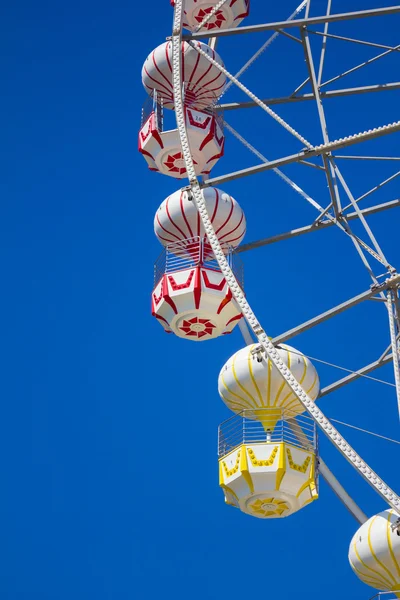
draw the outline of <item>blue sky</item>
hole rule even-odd
[[[243,343],[239,332],[212,342],[194,344],[166,335],[150,314],[153,265],[161,249],[153,233],[153,216],[161,201],[180,186],[174,180],[149,172],[136,147],[141,107],[146,97],[139,76],[145,56],[171,32],[172,11],[167,0],[146,3],[73,1],[66,4],[23,0],[1,6],[2,91],[1,104],[1,154],[2,337],[1,500],[2,525],[1,592],[6,600],[122,599],[254,597],[305,598],[316,593],[329,600],[344,594],[355,600],[369,598],[374,593],[356,579],[347,563],[347,547],[358,525],[322,481],[319,501],[286,520],[259,521],[225,506],[218,482],[216,443],[218,424],[231,415],[216,393],[219,368]],[[331,229],[243,254],[247,298],[270,336],[286,330],[368,288],[370,281],[351,243],[339,231]],[[376,359],[389,343],[385,308],[370,301],[292,340],[293,346],[312,356],[353,370]],[[248,225],[247,242],[310,223],[317,213],[271,172],[223,186],[245,209]],[[398,438],[398,416],[393,388],[364,379],[320,401],[328,416]],[[262,98],[290,94],[307,75],[300,47],[290,40],[280,38],[242,79]],[[398,119],[399,91],[327,101],[326,110],[332,139]],[[270,159],[299,150],[299,144],[261,112],[254,109],[225,115],[228,122]],[[399,452],[395,445],[343,428],[343,433],[389,484],[396,488]],[[325,460],[369,516],[384,509],[384,504],[321,435],[321,450]],[[331,32],[391,45],[397,44],[398,16],[332,26]],[[396,171],[396,163],[341,163],[353,193],[358,196]],[[380,51],[341,42],[329,48],[324,77],[330,78]],[[333,85],[332,89],[398,80],[399,56],[391,56]],[[304,103],[277,107],[277,112],[314,143],[322,142],[315,107]],[[399,265],[397,209],[368,219],[390,261]],[[266,34],[221,41],[219,50],[229,70],[236,71],[266,39]],[[301,165],[285,170],[324,206],[329,202],[324,175]],[[227,133],[226,154],[213,173],[222,174],[258,161]],[[253,0],[249,23],[285,19],[297,5],[287,0],[274,4]],[[348,153],[397,155],[400,134],[349,149]],[[364,201],[364,207],[399,197],[398,179]],[[377,6],[373,0],[333,0],[333,13]],[[323,386],[341,377],[343,372],[316,363]],[[383,367],[375,376],[393,382],[391,367]],[[314,0],[312,14],[323,14],[326,2]],[[233,87],[225,99],[244,99]]]

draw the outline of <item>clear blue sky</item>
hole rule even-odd
[[[22,0],[1,6],[1,174],[2,318],[1,339],[2,388],[0,481],[1,535],[1,596],[8,600],[214,599],[318,597],[367,599],[374,593],[356,579],[347,563],[347,546],[358,525],[322,481],[320,500],[287,520],[259,521],[225,506],[218,484],[216,441],[218,424],[230,415],[217,394],[217,378],[220,367],[243,343],[238,331],[222,339],[197,345],[166,335],[150,314],[153,264],[161,249],[152,231],[154,213],[164,198],[180,186],[173,180],[150,172],[136,149],[141,107],[146,97],[140,81],[140,68],[148,52],[170,35],[172,12],[167,0],[143,2],[77,0],[67,3]],[[275,335],[368,288],[370,282],[350,242],[333,229],[243,254],[247,296],[269,335]],[[354,369],[376,359],[389,343],[384,306],[369,302],[291,341],[306,354]],[[249,241],[310,223],[317,213],[271,172],[224,186],[246,210]],[[320,401],[328,416],[398,437],[398,418],[393,388],[364,380]],[[262,97],[290,94],[307,75],[300,47],[288,39],[278,40],[243,80]],[[399,91],[326,103],[332,139],[398,119]],[[270,159],[298,150],[300,145],[259,111],[251,110],[225,117]],[[344,428],[343,433],[393,487],[398,486],[399,447]],[[369,515],[384,509],[384,504],[357,476],[324,438],[320,447],[326,461]],[[399,17],[333,26],[330,31],[395,46],[398,42]],[[356,196],[396,171],[396,164],[346,163],[340,163]],[[398,80],[398,54],[332,85],[336,88]],[[391,263],[399,264],[398,218],[397,209],[369,219]],[[315,108],[306,103],[277,107],[277,111],[314,143],[321,143]],[[325,77],[332,77],[380,51],[341,43],[327,58]],[[229,69],[235,72],[267,36],[222,41],[218,48]],[[324,206],[329,202],[324,174],[298,165],[286,170]],[[285,19],[296,8],[296,2],[254,0],[250,22]],[[230,135],[226,155],[214,171],[221,174],[258,161]],[[385,140],[359,146],[348,153],[397,154],[399,145],[398,133]],[[333,0],[333,13],[376,6],[377,0]],[[367,200],[365,206],[399,197],[398,179]],[[317,364],[323,386],[341,377],[342,372]],[[384,367],[375,375],[392,382],[391,369]],[[323,13],[326,2],[315,0],[313,15]],[[232,90],[225,98],[242,99],[241,92]]]

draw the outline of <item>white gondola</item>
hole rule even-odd
[[[185,99],[185,104],[195,109],[201,110],[213,103],[223,90],[226,80],[225,75],[192,47],[186,42],[182,42],[181,77],[188,90]],[[152,94],[156,89],[159,100],[163,101],[164,108],[174,109],[172,74],[172,42],[166,42],[153,50],[146,59],[142,69],[142,82],[148,93]],[[194,45],[200,48],[218,63],[223,66],[223,62],[217,53],[206,44],[194,40]]]
[[[394,592],[399,598],[400,588],[400,515],[392,509],[388,509],[372,517],[362,524],[353,537],[349,549],[349,562],[355,574],[366,584],[376,589]]]
[[[201,237],[206,240],[204,229],[194,204],[185,190],[178,190],[163,201],[156,213],[154,221],[154,228],[156,236],[163,246],[182,241],[184,246],[189,238],[196,236]],[[246,221],[244,213],[238,202],[230,195],[216,188],[208,187],[203,190],[204,198],[207,206],[207,210],[210,215],[219,240],[227,248],[237,248],[243,239],[246,231]]]
[[[249,16],[250,0],[229,0],[222,5],[202,28],[200,31],[209,31],[221,29],[225,29],[237,27],[245,17]],[[195,30],[208,14],[213,10],[218,1],[211,2],[208,0],[185,0],[184,4],[183,19],[183,27],[190,30]],[[174,0],[170,0],[173,7],[175,4]]]
[[[186,177],[186,170],[182,154],[180,138],[178,129],[165,130],[163,123],[163,107],[154,100],[152,110],[149,115],[144,115],[142,125],[139,134],[139,149],[146,161],[150,170],[179,179]],[[189,143],[195,166],[196,175],[208,175],[224,153],[224,137],[221,120],[214,110],[208,109],[204,111],[196,110],[189,106],[185,106],[185,116]]]
[[[295,415],[304,413],[304,408],[294,393],[267,356],[260,345],[252,344],[237,351],[225,364],[220,371],[218,383],[219,394],[227,406],[236,413],[250,408],[249,401],[256,410],[265,409],[266,418],[272,423],[268,411],[278,409],[290,410]],[[292,347],[284,344],[279,344],[278,351],[281,359],[290,370],[298,382],[304,387],[310,398],[314,401],[318,398],[320,387],[317,371],[309,359],[300,352]],[[259,413],[253,418],[260,419]],[[247,417],[251,418],[249,412]]]
[[[242,313],[232,294],[216,260],[212,258],[209,243],[199,236],[167,245],[155,267],[155,284],[152,295],[152,312],[167,332],[192,341],[204,341],[231,333],[242,317]],[[241,265],[228,248],[225,251],[239,279],[242,280]]]
[[[303,508],[318,498],[318,455],[316,429],[312,419],[307,416],[298,417],[295,413],[278,408],[272,409],[251,409],[242,411],[220,425],[218,437],[219,467],[219,483],[224,492],[226,503],[240,509],[244,513],[261,519],[280,518],[286,517]],[[273,429],[266,431],[265,422],[268,414],[274,425]],[[251,399],[246,396],[247,400],[251,405]]]

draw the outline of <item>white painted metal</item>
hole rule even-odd
[[[249,10],[249,0],[238,0],[233,3],[222,0],[218,2],[207,0],[185,0],[184,6],[183,27],[192,31],[199,31],[211,33],[215,30],[237,27],[248,14]]]
[[[243,177],[274,169],[281,166],[299,162],[305,159],[329,153],[339,149],[387,135],[400,131],[400,120],[392,123],[385,125],[366,131],[344,137],[319,146],[315,146],[310,149],[303,150],[295,154],[270,161],[267,163],[248,168],[211,179],[204,183],[205,186],[211,185],[217,185]]]
[[[181,75],[182,83],[190,81],[190,86],[185,95],[185,103],[193,108],[202,108],[213,103],[216,95],[223,89],[226,77],[215,65],[223,66],[222,61],[218,54],[207,45],[198,41],[190,44],[184,42],[181,48],[182,59],[181,64]],[[168,41],[160,45],[151,52],[145,60],[142,70],[142,81],[145,88],[150,95],[156,89],[159,97],[164,101],[164,107],[172,109],[174,105],[172,78],[172,43]],[[210,56],[216,63],[211,68],[204,56]],[[200,49],[204,53],[200,59],[200,61],[196,49]]]
[[[193,44],[195,43],[191,41],[189,43],[204,59],[210,63],[219,71],[232,81],[261,108],[266,112],[285,129],[300,141],[305,146],[309,149],[314,148],[309,142],[292,127],[287,123],[268,106],[265,104],[245,86],[241,83],[226,69],[213,58],[201,47]]]
[[[246,410],[248,418],[263,419],[268,419],[272,428],[274,419],[269,416],[268,409],[287,409],[295,416],[304,412],[304,406],[298,401],[296,396],[266,355],[263,348],[260,344],[253,344],[241,349],[231,356],[220,371],[218,382],[218,390],[221,397],[230,410],[236,413]],[[278,349],[279,356],[284,364],[289,368],[297,381],[302,383],[313,402],[318,398],[320,387],[317,371],[309,359],[289,345],[281,344]],[[264,415],[256,411],[263,408],[267,409]],[[251,410],[255,409],[254,415]]]
[[[392,510],[386,510],[372,517],[360,527],[353,537],[349,550],[349,562],[354,572],[363,582],[372,587],[381,590],[400,591],[400,525],[399,514]]]
[[[265,430],[265,425],[260,423],[264,409],[259,409],[260,417],[254,421],[254,411],[246,410],[222,423],[218,430],[218,444],[220,484],[224,491],[226,502],[257,518],[282,518],[290,515],[318,498],[317,441],[315,422],[308,416],[296,416],[293,412],[276,408],[276,412],[278,423],[273,430]],[[293,429],[293,422],[301,430],[301,437]]]
[[[357,521],[361,524],[367,521],[367,517],[363,511],[359,507],[346,491],[320,456],[319,461],[319,471],[321,475],[337,496],[347,508]]]
[[[139,150],[143,155],[148,165],[149,169],[177,179],[186,178],[186,167],[182,156],[179,133],[177,129],[169,130],[162,130],[153,111],[143,125],[139,133]],[[191,150],[195,165],[196,174],[200,176],[209,174],[224,152],[224,135],[220,124],[220,120],[215,113],[200,111],[187,106],[185,112],[186,126]]]
[[[180,54],[182,7],[182,0],[176,0],[173,34],[173,81],[175,106],[177,122],[181,140],[183,153],[190,183],[190,189],[197,207],[210,243],[222,272],[226,278],[230,288],[252,330],[262,344],[269,358],[293,391],[298,399],[339,451],[373,488],[396,510],[400,506],[400,498],[361,458],[339,433],[315,404],[282,361],[277,350],[268,338],[243,294],[226,260],[215,233],[207,211],[200,186],[195,173],[186,133],[181,90],[182,85],[180,63],[181,58]],[[400,121],[398,123],[361,134],[365,138],[370,138],[379,133],[400,128]],[[336,141],[319,146],[320,154],[342,145]],[[361,138],[359,134],[351,138]],[[350,137],[344,139],[350,141]],[[330,17],[329,21],[335,20]]]
[[[167,332],[192,341],[205,341],[230,333],[242,318],[241,312],[213,256],[208,240],[198,237],[183,239],[167,246],[156,265],[155,274],[155,285],[152,295],[152,313]],[[227,249],[227,257],[231,265],[233,259],[231,251]]]
[[[198,217],[198,212],[194,203],[189,198],[188,192],[184,190],[178,190],[162,202],[155,215],[154,224],[155,233],[161,244],[165,246],[171,243],[188,239],[197,236],[206,238],[203,226]],[[246,220],[242,209],[237,201],[230,195],[216,188],[207,188],[204,193],[204,198],[208,211],[212,216],[213,225],[219,240],[226,248],[237,248],[245,236],[246,228]]]
[[[220,485],[224,488],[226,502],[247,514],[262,519],[287,517],[318,498],[315,471],[315,463],[316,459],[314,451],[300,448],[289,443],[265,442],[265,434],[262,441],[256,435],[254,442],[250,442],[237,447],[224,457],[220,459]]]
[[[399,418],[400,416],[400,377],[399,356],[399,352],[395,320],[395,312],[396,308],[395,301],[395,293],[389,289],[387,295],[387,306],[389,318],[389,325],[390,331],[392,352],[396,387],[396,391],[398,406]]]
[[[250,66],[262,55],[265,51],[279,36],[279,32],[274,32],[268,39],[261,47],[245,64],[235,75],[235,79],[239,79],[243,73],[247,71]],[[305,7],[307,3],[307,0],[303,0],[293,13],[289,16],[288,21],[293,20]],[[226,85],[223,90],[219,97],[219,104],[222,97],[233,84],[234,83],[231,79]],[[214,40],[218,40],[215,37]]]
[[[246,26],[228,30],[222,30],[215,33],[216,36],[243,35],[243,34],[282,29],[290,27],[312,26],[320,24],[336,22],[363,18],[383,16],[400,13],[400,5],[392,6],[353,12],[325,15],[317,17],[308,18],[308,11],[306,11],[306,18],[288,21],[283,21],[257,25]],[[202,34],[193,34],[190,36],[184,36],[185,39],[198,39]],[[309,5],[311,0],[307,0]]]

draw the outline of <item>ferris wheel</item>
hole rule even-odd
[[[182,343],[211,341],[239,327],[245,343],[221,368],[218,383],[219,396],[233,414],[218,429],[219,479],[227,504],[259,519],[285,518],[317,500],[321,475],[360,524],[349,545],[349,562],[355,574],[365,583],[382,593],[400,592],[400,498],[363,459],[319,408],[319,399],[389,363],[393,363],[397,403],[400,411],[400,304],[399,297],[400,275],[388,260],[366,217],[400,206],[398,199],[362,208],[364,200],[396,180],[400,173],[395,171],[358,197],[351,192],[352,185],[341,164],[351,163],[372,173],[374,164],[382,160],[395,165],[400,157],[382,155],[383,141],[399,142],[400,121],[387,121],[386,111],[378,111],[379,122],[371,129],[357,130],[357,114],[345,120],[339,136],[330,136],[328,100],[388,94],[400,88],[400,83],[389,81],[332,88],[331,84],[355,75],[360,83],[364,68],[388,57],[398,60],[400,47],[331,32],[332,26],[355,22],[374,20],[378,29],[380,17],[400,18],[400,6],[379,7],[355,12],[333,13],[334,0],[327,0],[325,14],[314,16],[312,0],[305,0],[284,20],[253,25],[245,23],[252,7],[249,0],[170,0],[174,11],[172,36],[151,51],[143,65],[142,80],[149,97],[143,109],[138,148],[152,171],[180,180],[180,188],[161,203],[154,217],[155,234],[164,249],[155,266],[152,313],[167,333],[183,338]],[[352,245],[370,279],[370,288],[271,340],[252,309],[244,289],[241,253],[327,228],[337,228]],[[322,389],[315,363],[298,349],[285,342],[367,300],[379,301],[385,314],[391,345],[372,363]],[[274,172],[316,212],[311,224],[243,245],[247,219],[238,201],[219,186],[267,171]],[[277,38],[284,38],[304,63],[305,77],[289,95],[262,99],[242,82],[244,75]],[[387,510],[368,518],[328,468],[319,452],[317,430],[325,434],[344,458],[384,501]],[[257,124],[264,118],[286,137],[275,146],[286,150],[270,158],[230,124],[228,115],[250,109],[258,110]],[[210,173],[227,151],[225,136],[227,131],[257,159],[257,164],[216,176]],[[267,32],[269,37],[236,73],[229,72],[229,58],[224,55],[224,41],[235,40],[238,47],[248,34]],[[308,177],[323,176],[326,192],[315,199],[281,169],[295,165],[307,171]],[[331,78],[323,77],[327,56],[337,42],[348,43],[348,66]],[[312,104],[314,112],[306,121],[283,118],[287,105]],[[374,49],[377,54],[353,63],[352,47]],[[224,102],[223,98],[229,89],[239,89],[247,101]],[[349,148],[365,143],[367,155],[347,154]],[[296,68],[287,76],[298,77]]]

